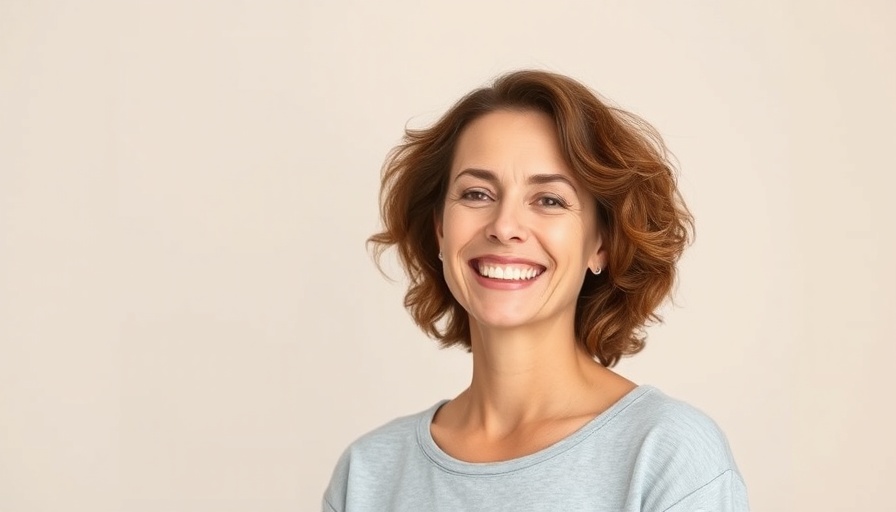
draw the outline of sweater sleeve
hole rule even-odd
[[[750,512],[745,484],[737,472],[733,470],[727,470],[703,486],[686,496],[664,512]]]
[[[342,453],[333,471],[331,479],[322,497],[322,512],[338,512],[346,510],[346,493],[348,478],[348,473],[350,462],[350,454],[351,446]]]

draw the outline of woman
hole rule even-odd
[[[462,345],[473,353],[472,384],[451,401],[441,401],[424,412],[395,420],[354,442],[340,459],[324,497],[323,510],[339,512],[376,511],[548,510],[567,511],[746,511],[746,490],[723,434],[709,417],[649,386],[639,386],[609,369],[622,358],[644,348],[643,326],[658,319],[655,311],[672,290],[676,263],[691,233],[692,219],[680,197],[660,139],[649,126],[628,113],[606,106],[582,85],[567,77],[540,71],[520,71],[499,78],[492,87],[472,91],[428,130],[408,130],[404,143],[391,153],[384,169],[382,196],[384,231],[370,238],[379,252],[394,245],[411,280],[405,303],[418,325],[444,345]]]

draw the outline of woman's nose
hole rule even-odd
[[[494,216],[487,228],[487,234],[489,239],[493,241],[502,243],[523,242],[527,239],[528,231],[525,221],[525,213],[523,205],[517,205],[509,201],[501,201],[495,209]]]

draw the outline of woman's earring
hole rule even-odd
[[[443,260],[443,255],[441,251],[439,251],[438,256],[439,259],[442,260]]]
[[[598,267],[597,270],[592,270],[592,272],[594,275],[598,275],[601,274],[602,270],[602,268],[600,267]]]

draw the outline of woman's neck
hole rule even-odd
[[[531,328],[512,330],[483,329],[473,323],[471,331],[473,359],[473,375],[470,387],[457,397],[455,406],[467,428],[479,428],[499,438],[504,433],[512,432],[524,425],[573,416],[586,415],[601,407],[601,388],[619,386],[622,382],[633,385],[594,361],[576,341],[572,329],[558,329],[556,325],[535,329]]]

